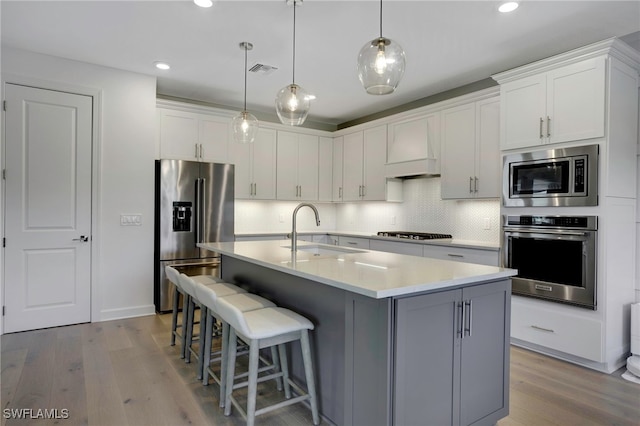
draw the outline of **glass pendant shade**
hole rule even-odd
[[[251,143],[254,141],[258,131],[259,125],[257,118],[247,111],[242,111],[232,119],[232,125],[234,140],[239,143]]]
[[[302,87],[296,84],[290,84],[279,91],[276,98],[276,111],[279,118],[282,123],[288,125],[297,126],[303,124],[310,110],[310,96]]]
[[[379,37],[365,44],[360,51],[358,58],[358,76],[367,93],[375,95],[379,95],[390,94],[395,90],[403,76],[405,69],[406,60],[404,51],[400,45],[387,38]]]

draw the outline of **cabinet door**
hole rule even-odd
[[[247,199],[253,197],[252,155],[253,154],[252,145],[254,144],[247,144],[234,142],[230,144],[230,161],[235,164],[234,172],[234,188],[235,198],[240,199]],[[262,129],[260,129],[256,138],[255,144],[259,140]]]
[[[333,159],[332,170],[333,174],[332,191],[332,201],[343,201],[343,147],[344,139],[342,136],[333,139]]]
[[[343,201],[355,201],[361,199],[363,180],[363,132],[358,132],[344,136],[343,152],[344,156],[343,175]]]
[[[253,153],[252,156],[252,179],[254,186],[254,199],[273,200],[276,198],[276,131],[272,129],[268,129],[260,128],[255,141],[251,145]]]
[[[328,137],[318,137],[318,200],[330,202],[333,198],[333,139]]]
[[[441,198],[446,199],[474,198],[475,174],[475,102],[442,111],[442,125],[441,130],[442,134],[441,191]]]
[[[363,170],[363,200],[386,200],[386,177],[384,171],[384,167],[386,162],[387,142],[387,129],[385,124],[374,128],[368,129],[364,131]]]
[[[476,191],[475,196],[479,198],[500,198],[502,179],[502,169],[500,151],[500,138],[499,131],[500,109],[500,103],[499,98],[495,98],[482,101],[476,102],[476,161],[475,165],[476,175],[478,179],[475,189]]]
[[[462,292],[462,298],[465,304],[465,321],[464,328],[468,328],[462,340],[460,359],[460,425],[470,425],[480,420],[492,424],[498,419],[507,414],[508,408],[509,371],[510,305],[511,297],[509,279],[499,282],[464,288]],[[487,422],[487,417],[492,415],[496,417],[492,422]]]
[[[208,162],[213,162],[226,163],[228,160],[228,150],[230,131],[230,122],[226,119],[199,114],[198,119],[198,142],[200,145],[200,160]]]
[[[298,167],[298,171],[299,199],[311,201],[318,201],[318,158],[319,150],[318,145],[319,141],[317,136],[300,134],[298,142],[298,158],[296,163]]]
[[[277,199],[284,200],[294,200],[299,199],[298,192],[298,163],[299,159],[298,154],[298,133],[279,131],[277,133],[277,163],[276,167],[277,183]]]
[[[457,304],[461,296],[461,290],[455,290],[400,299],[396,303],[396,325],[395,360],[394,425],[422,425],[426,423],[434,425],[449,425],[456,424],[458,406],[459,378],[459,349],[460,340],[457,335],[459,317]]]
[[[544,132],[542,120],[546,113],[546,75],[537,75],[501,85],[501,137],[503,150],[540,145],[543,141]]]
[[[160,157],[163,159],[197,160],[198,128],[198,115],[186,112],[164,109],[160,109]]]
[[[557,69],[548,73],[547,84],[547,117],[549,117],[547,133],[549,143],[555,143],[599,137],[604,137],[605,105],[605,57],[585,61]]]

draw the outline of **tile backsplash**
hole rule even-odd
[[[322,226],[316,227],[312,211],[307,208],[301,209],[298,215],[298,231],[308,231],[371,232],[401,230],[406,231],[447,233],[458,239],[495,243],[499,243],[500,229],[500,204],[498,199],[484,200],[440,200],[440,177],[406,179],[403,183],[404,201],[400,203],[384,202],[333,203],[313,203],[319,211]],[[291,215],[298,202],[236,200],[235,221],[236,233],[262,233],[291,232]]]

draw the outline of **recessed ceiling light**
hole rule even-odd
[[[156,68],[162,70],[166,70],[170,69],[170,65],[168,63],[159,61],[155,61],[154,64]]]
[[[213,1],[211,0],[194,0],[194,2],[197,6],[205,8],[211,7],[213,5]]]
[[[519,5],[518,2],[513,1],[509,1],[501,4],[498,9],[500,12],[505,13],[511,12],[517,9]]]

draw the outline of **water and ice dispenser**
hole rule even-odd
[[[192,231],[191,230],[192,202],[187,202],[173,201],[173,232],[181,232],[183,231],[188,232]]]

